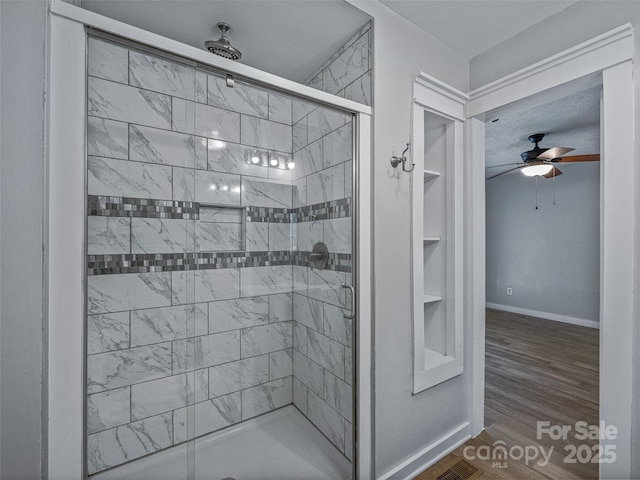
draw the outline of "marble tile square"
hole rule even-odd
[[[308,282],[307,278],[308,274],[308,267],[292,265],[293,275],[293,292],[302,294],[306,296],[308,292]]]
[[[241,124],[241,141],[240,143],[266,149],[287,153],[291,153],[292,149],[292,126],[254,117],[242,115]]]
[[[331,63],[327,68],[323,70],[323,83],[324,91],[334,94],[364,74],[369,70],[369,36],[367,32],[355,41],[352,45],[348,47],[335,59]]]
[[[140,53],[132,50],[129,54],[129,83],[135,86],[154,91],[191,100],[194,100],[195,76],[195,68],[182,64],[151,55]]]
[[[312,360],[295,349],[293,349],[293,368],[294,376],[308,387],[312,391],[319,395],[322,395],[323,383],[323,368]]]
[[[324,379],[323,400],[341,415],[348,421],[352,422],[352,411],[353,407],[352,402],[352,387],[339,378],[325,370],[324,373]]]
[[[208,314],[207,303],[178,306],[131,311],[131,346],[147,345],[201,335],[208,334]]]
[[[312,111],[318,106],[314,103],[294,98],[292,101],[292,121],[294,124],[298,122]]]
[[[92,354],[129,348],[130,335],[129,322],[129,312],[118,312],[109,314],[87,315],[87,353]]]
[[[239,251],[243,250],[242,233],[242,224],[234,223],[216,223],[195,221],[195,237],[196,241],[195,246],[197,252],[232,251]]]
[[[308,408],[307,417],[339,450],[344,451],[345,440],[344,435],[344,418],[333,409],[317,395],[310,391],[308,394]]]
[[[326,108],[317,108],[308,115],[308,141],[313,142],[342,126],[348,121],[349,117],[344,113],[339,111]]]
[[[322,140],[323,146],[323,167],[326,168],[351,160],[353,156],[353,145],[352,122],[350,122],[325,136]]]
[[[353,359],[352,354],[353,356],[352,348],[345,347],[345,382],[352,386],[353,382]]]
[[[350,100],[370,106],[372,104],[371,100],[372,96],[371,81],[371,71],[369,71],[344,88],[344,97]]]
[[[208,399],[208,382],[207,369],[199,371],[176,375],[131,386],[131,412],[133,420],[138,420]]]
[[[171,375],[171,343],[166,343],[152,345],[92,355],[88,356],[87,367],[87,392],[90,394],[164,377]]]
[[[345,253],[350,254],[352,251],[352,218],[350,217],[331,219],[322,221],[324,234],[324,241],[330,253]]]
[[[245,160],[245,156],[252,148],[244,145],[225,142],[218,140],[208,139],[208,169],[212,171],[238,174],[266,178],[268,177],[270,169],[260,165],[248,164]]]
[[[167,306],[171,305],[171,278],[169,272],[160,272],[156,273],[124,274],[99,275],[88,276],[87,281],[88,286],[87,307],[89,314],[116,312],[127,310]]]
[[[308,357],[343,380],[344,378],[344,345],[341,344],[313,330],[308,329]]]
[[[345,421],[345,448],[344,452],[345,456],[350,460],[348,461],[353,461],[353,425],[347,421]]]
[[[189,251],[193,251],[193,236],[192,227],[188,220],[176,219],[131,218],[131,245],[132,253],[181,253]]]
[[[292,224],[288,223],[268,223],[269,242],[268,249],[270,251],[292,251],[291,231],[292,229]]]
[[[137,161],[177,166],[181,167],[194,168],[195,164],[196,150],[196,138],[191,135],[187,135],[171,131],[135,125],[129,125],[129,143],[130,159]]]
[[[247,389],[242,391],[242,418],[245,420],[292,403],[292,379],[290,376],[281,379],[275,380],[265,384]]]
[[[345,177],[344,164],[340,164],[307,176],[307,203],[311,205],[345,198],[345,191],[344,187],[345,181]]]
[[[164,199],[170,200],[172,196],[172,176],[171,167],[167,166],[90,156],[87,163],[88,189],[88,195],[96,195],[141,198]]]
[[[212,204],[218,204],[239,205],[240,201],[240,175],[195,170],[173,167],[173,196],[174,200],[186,201],[194,201],[199,203]]]
[[[180,373],[196,369],[204,368],[222,364],[240,359],[240,334],[238,330],[207,335],[183,340],[177,340],[173,342],[173,374]]]
[[[308,351],[308,337],[307,328],[304,324],[294,321],[293,326],[293,347],[298,350],[301,354],[307,355]]]
[[[171,125],[171,97],[158,93],[124,85],[93,77],[88,77],[88,115],[155,127],[169,129]]]
[[[220,397],[195,404],[195,406],[174,410],[174,444],[183,442],[198,436],[204,435],[237,423],[241,421],[241,396],[240,391],[232,394]],[[188,425],[188,411],[192,411],[193,415],[192,419],[193,425]]]
[[[293,320],[293,295],[290,293],[284,293],[282,294],[271,295],[268,297],[269,305],[269,322],[274,323]]]
[[[273,93],[269,93],[269,120],[290,125],[292,124],[292,98],[282,95]]]
[[[269,251],[269,224],[261,222],[247,222],[245,225],[245,249],[250,252],[259,251]]]
[[[292,207],[296,208],[308,205],[307,204],[307,192],[306,177],[293,181],[293,202]]]
[[[115,254],[126,254],[130,253],[130,219],[123,217],[113,217],[89,216],[87,219],[87,255]]]
[[[87,154],[91,156],[97,156],[121,159],[128,159],[128,139],[127,123],[90,116],[87,119]]]
[[[317,140],[294,153],[294,161],[296,166],[293,172],[294,180],[306,176],[307,176],[322,170],[323,166],[323,145],[321,140]]]
[[[274,181],[279,183],[283,183],[290,184],[293,179],[293,173],[295,170],[295,164],[293,169],[285,168],[268,168],[269,178]],[[293,156],[290,154],[278,154],[278,158],[282,160],[283,165],[286,165],[289,161],[289,159],[293,159]]]
[[[88,75],[124,84],[128,84],[128,50],[118,45],[89,35],[88,40],[87,71]]]
[[[284,208],[291,208],[292,202],[292,186],[289,184],[276,183],[268,181],[242,177],[242,205],[259,206],[263,207]]]
[[[341,343],[346,346],[352,346],[352,319],[343,318],[345,314],[350,314],[351,312],[329,304],[323,304],[324,310],[324,328],[323,333],[328,337]]]
[[[292,275],[292,268],[289,264],[279,266],[249,267],[240,269],[241,285],[241,297],[249,296],[264,295],[290,292],[292,287],[293,280]]]
[[[270,353],[270,379],[273,380],[293,375],[292,355],[293,355],[291,348],[288,349]]]
[[[232,223],[241,224],[244,214],[244,210],[240,208],[220,207],[204,206],[200,206],[199,212],[200,214],[200,222]]]
[[[269,381],[269,355],[262,355],[264,356],[253,357],[216,366],[209,368],[209,381],[210,397],[217,397],[265,383]]]
[[[172,292],[172,305],[178,305],[189,303],[198,303],[235,298],[239,298],[239,280],[240,278],[239,269],[235,268],[228,268],[224,269],[212,269],[193,271],[183,271],[171,272]]]
[[[293,377],[293,402],[296,407],[305,415],[307,414],[307,388],[305,384],[295,377]]]
[[[195,134],[196,130],[196,111],[195,102],[175,97],[172,97],[171,126],[171,130],[188,134]]]
[[[262,325],[267,325],[269,322],[269,302],[268,297],[260,296],[250,297],[240,298],[209,303],[209,329],[210,333],[227,331]]]
[[[171,412],[149,418],[87,436],[87,470],[90,475],[98,472],[130,461],[168,447],[172,445],[172,415]]]
[[[125,387],[94,394],[88,396],[87,403],[87,430],[89,434],[104,430],[131,422],[130,409],[130,387]]]
[[[208,104],[219,108],[262,118],[268,118],[269,110],[268,92],[243,83],[237,82],[234,87],[228,87],[226,83],[226,78],[215,75],[208,75]]]
[[[307,117],[303,117],[300,121],[293,125],[292,136],[293,147],[293,151],[296,152],[307,145],[308,145],[307,124]]]
[[[294,320],[302,324],[319,332],[323,332],[323,307],[322,302],[296,293],[293,297],[293,312]]]
[[[347,306],[345,290],[341,286],[346,280],[345,273],[328,270],[307,269],[308,293],[309,297],[344,308],[348,307]]]
[[[297,250],[301,252],[312,252],[313,248],[315,244],[324,240],[324,221],[312,221],[308,222],[303,222],[294,224],[294,228],[296,231]]]
[[[214,107],[197,103],[195,106],[195,133],[200,136],[225,141],[237,143],[245,143],[240,141],[240,114]]]
[[[195,74],[195,82],[194,86],[195,90],[195,102],[207,104],[207,77],[208,77],[207,73],[201,70],[196,69]]]
[[[241,357],[246,358],[290,348],[292,347],[292,322],[280,322],[272,324],[247,328],[241,331]]]

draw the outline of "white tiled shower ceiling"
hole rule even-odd
[[[341,283],[351,283],[351,217],[352,127],[351,116],[236,81],[235,88],[226,87],[225,78],[101,39],[89,37],[88,100],[87,372],[88,472],[92,474],[293,403],[345,456],[351,456],[351,364],[352,324],[342,316],[351,306]],[[296,166],[291,170],[251,165],[244,161],[245,150],[252,148],[274,151],[283,156],[292,155]],[[327,271],[308,268],[308,254],[316,241],[325,241],[331,254]],[[368,55],[366,65],[360,62],[358,79],[369,72]],[[353,74],[340,75],[354,83]]]

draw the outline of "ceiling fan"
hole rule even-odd
[[[544,148],[539,147],[538,143],[541,142],[545,135],[544,133],[537,133],[528,137],[529,141],[536,146],[531,150],[521,153],[522,163],[492,166],[486,168],[493,168],[517,165],[517,166],[487,178],[487,180],[492,179],[507,174],[516,170],[520,170],[524,175],[534,177],[541,176],[545,178],[555,178],[563,173],[554,165],[558,163],[600,161],[600,154],[568,156],[564,154],[574,150],[573,148],[560,147]]]

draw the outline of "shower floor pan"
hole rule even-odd
[[[290,405],[247,421],[237,426],[196,439],[192,450],[187,448],[187,444],[182,444],[98,474],[91,476],[91,480],[187,480],[191,478],[198,480],[344,480],[351,478],[351,464],[294,406]],[[188,477],[189,457],[194,458],[195,475]]]

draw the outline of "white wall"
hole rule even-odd
[[[0,1],[1,85],[0,153],[1,157],[0,200],[1,233],[0,240],[0,318],[2,334],[0,342],[1,369],[0,374],[0,454],[2,459],[0,478],[16,480],[41,478],[42,435],[43,325],[43,268],[42,264],[44,189],[44,119],[45,35],[46,1]]]
[[[410,205],[409,174],[397,175],[389,164],[390,157],[401,153],[409,138],[412,77],[423,71],[463,91],[468,91],[468,61],[378,2],[350,0],[351,3],[373,17],[374,57],[374,202],[375,354],[375,457],[376,477],[380,477],[464,421],[468,420],[466,379],[463,375],[416,395],[412,395],[411,321],[410,280]]]
[[[552,180],[538,179],[538,199],[539,209],[535,210],[535,180],[517,172],[486,181],[486,302],[552,315],[539,315],[545,318],[558,316],[594,322],[599,321],[599,207],[599,162],[560,166],[564,174],[555,180],[556,205],[553,205],[554,185]],[[513,296],[506,295],[506,287],[513,287]]]

